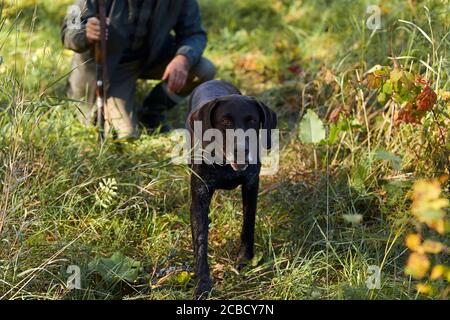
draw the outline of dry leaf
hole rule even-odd
[[[342,107],[338,107],[334,109],[333,110],[330,114],[328,119],[330,123],[332,123],[336,124],[338,122],[342,109]]]

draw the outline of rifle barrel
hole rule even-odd
[[[96,84],[96,94],[97,116],[97,123],[99,131],[99,140],[100,142],[104,141],[105,136],[104,129],[105,122],[104,111],[105,101],[106,101],[104,88],[106,78],[107,80],[106,66],[103,65],[106,63],[106,19],[106,15],[105,0],[97,0],[97,16],[100,21],[101,32],[100,41],[96,42],[95,47],[96,75],[97,75]]]

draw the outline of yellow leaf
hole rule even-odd
[[[390,74],[390,79],[392,82],[396,82],[400,80],[401,79],[403,75],[403,71],[399,69],[395,68],[397,69],[392,70]]]
[[[382,82],[382,80],[381,78],[376,76],[373,74],[369,74],[367,80],[368,78],[368,88],[371,89],[377,89],[381,86]]]
[[[420,283],[416,285],[416,288],[419,293],[424,294],[429,294],[431,291],[431,286],[427,284],[424,284]]]
[[[448,174],[445,174],[441,175],[438,179],[439,183],[442,184],[446,183],[449,179],[449,175]]]
[[[422,180],[422,179],[415,182],[413,188],[413,201],[417,201],[432,200],[438,199],[441,193],[441,189],[440,184],[436,181],[428,182],[430,181]]]
[[[434,229],[441,234],[445,234],[445,215],[444,208],[448,207],[449,203],[448,199],[441,198],[441,187],[439,181],[435,180],[430,182],[423,180],[418,180],[414,185],[412,199],[413,197],[413,202],[411,210],[413,214],[417,219],[420,222],[427,224],[430,228]]]
[[[447,268],[443,265],[438,265],[434,266],[431,272],[430,279],[432,280],[436,280],[442,277],[445,273]]]
[[[441,220],[434,221],[427,223],[429,227],[434,229],[440,234],[445,234],[446,230],[445,222],[443,219],[439,219]]]
[[[425,240],[423,244],[423,248],[425,252],[433,254],[437,254],[441,252],[444,248],[444,246],[442,243],[435,241],[429,240]]]
[[[421,246],[421,240],[420,235],[416,234],[409,234],[406,238],[406,246],[410,249],[414,251],[419,251],[419,249]]]
[[[442,99],[442,100],[446,101],[450,101],[450,93],[449,91],[445,91],[442,90],[438,91],[439,95]]]
[[[407,275],[411,275],[413,278],[418,279],[422,279],[426,274],[430,266],[430,263],[427,256],[424,254],[413,252],[409,257],[405,268],[405,272]]]

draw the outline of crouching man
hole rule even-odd
[[[172,108],[192,91],[197,85],[214,78],[215,69],[212,63],[202,56],[207,40],[206,32],[202,26],[197,0],[106,0],[107,24],[107,57],[105,65],[108,71],[108,78],[106,82],[105,128],[106,132],[113,132],[118,139],[132,139],[138,137],[138,121],[150,130],[157,128],[162,132],[171,130],[163,115],[164,111]],[[85,124],[93,123],[95,116],[94,106],[96,82],[94,44],[100,40],[100,23],[96,16],[96,0],[82,0],[76,2],[69,10],[61,30],[61,37],[65,48],[75,51],[73,62],[73,70],[69,78],[69,98],[84,102],[79,107],[79,119]],[[134,99],[137,79],[158,79],[162,80],[146,97],[141,108],[137,108]]]

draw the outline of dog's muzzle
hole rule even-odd
[[[245,171],[247,169],[248,165],[247,163],[245,164],[230,163],[230,167],[231,166],[233,170],[238,172],[241,171]]]
[[[248,168],[249,164],[252,164],[254,159],[251,152],[249,152],[248,148],[245,148],[245,152],[243,149],[245,156],[245,161],[243,158],[244,161],[236,161],[236,159],[240,160],[239,159],[236,151],[235,154],[228,158],[229,159],[234,159],[233,161],[229,161],[229,163],[233,170],[237,172],[244,171]]]

